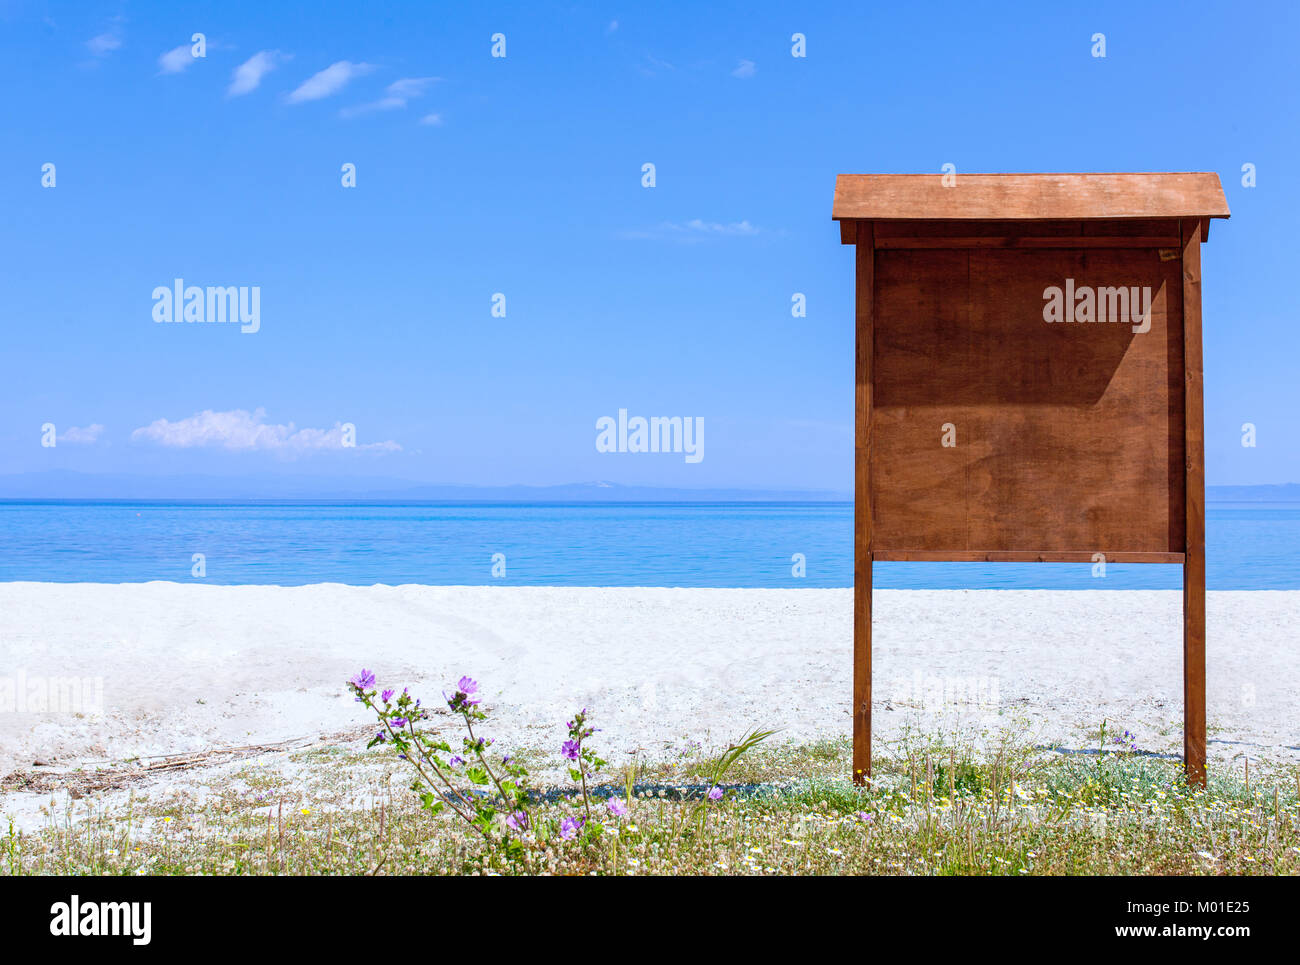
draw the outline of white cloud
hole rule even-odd
[[[607,28],[606,33],[611,34],[617,31],[619,27],[619,22],[615,19],[610,22]]]
[[[725,224],[710,222],[705,222],[700,219],[693,219],[682,226],[685,230],[696,232],[703,232],[709,234],[736,235],[750,235],[757,234],[759,230],[746,220]]]
[[[423,116],[418,123],[427,126],[441,126],[443,122],[442,116],[437,113],[430,113]]]
[[[661,72],[675,70],[674,64],[658,59],[648,53],[645,57],[645,64],[638,65],[638,69],[644,76],[653,77]]]
[[[756,66],[754,62],[747,59],[741,59],[735,69],[731,72],[732,76],[741,79],[748,79],[753,77],[756,72]]]
[[[240,96],[249,93],[257,88],[266,74],[275,68],[282,58],[278,50],[265,50],[257,53],[235,69],[232,75],[232,80],[227,90],[227,97]]]
[[[95,423],[83,428],[71,427],[58,433],[56,442],[78,444],[92,444],[96,442],[104,431],[104,425]]]
[[[121,39],[114,31],[95,36],[86,42],[86,46],[95,57],[104,57],[121,46]]]
[[[698,218],[682,223],[665,222],[651,230],[628,231],[622,232],[618,237],[631,240],[673,240],[685,243],[697,242],[712,237],[736,237],[753,236],[761,233],[761,229],[746,220],[729,223],[707,222]]]
[[[374,112],[394,110],[405,108],[407,102],[403,99],[395,97],[386,97],[376,101],[341,109],[340,116],[344,118],[350,118]]]
[[[372,65],[347,61],[339,61],[316,73],[288,95],[288,102],[292,104],[321,99],[339,92],[354,78],[368,73],[374,69]]]
[[[387,91],[392,96],[407,99],[411,99],[421,96],[435,83],[442,79],[438,77],[420,77],[399,79],[388,86]]]
[[[410,100],[423,96],[431,85],[439,81],[438,77],[402,78],[388,85],[385,97],[375,101],[340,110],[341,117],[348,118],[378,111],[396,110],[405,108]]]
[[[195,61],[190,44],[183,44],[166,52],[159,57],[159,66],[161,74],[172,74],[182,72]]]
[[[250,413],[246,409],[221,412],[206,410],[173,422],[164,418],[132,431],[132,442],[152,442],[168,448],[189,448],[212,447],[230,450],[277,450],[284,451],[339,450],[351,447],[344,447],[344,424],[336,422],[331,429],[298,428],[293,424],[270,424],[265,421],[265,409],[259,408]],[[402,446],[391,440],[385,442],[355,445],[358,450],[400,451]]]

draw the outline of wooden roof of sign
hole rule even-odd
[[[1199,217],[1229,218],[1229,210],[1217,173],[1113,173],[1109,174],[955,174],[956,183],[945,188],[941,174],[838,174],[831,217],[835,220],[970,220],[993,221],[1020,220],[1100,220]]]

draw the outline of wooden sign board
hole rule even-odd
[[[860,781],[870,775],[871,569],[874,560],[1183,563],[1184,567],[1185,762],[1190,780],[1204,783],[1204,492],[1199,249],[1212,218],[1230,214],[1215,174],[1022,175],[840,175],[832,215],[841,224],[841,241],[857,245],[857,346],[855,550],[854,777]]]

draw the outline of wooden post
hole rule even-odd
[[[871,775],[871,715],[872,673],[871,659],[872,589],[872,512],[870,475],[872,388],[874,267],[874,225],[870,222],[860,222],[856,232],[856,359],[854,549],[854,597],[853,728],[853,780],[860,785]]]
[[[1205,764],[1206,760],[1205,576],[1203,369],[1201,301],[1201,219],[1181,219],[1182,249],[1184,365],[1185,369],[1185,507],[1184,620],[1184,745],[1186,775],[1190,784],[1204,787],[1206,782]]]

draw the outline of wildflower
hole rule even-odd
[[[349,682],[359,691],[363,691],[373,687],[376,681],[375,675],[370,670],[362,669],[360,673],[351,678]]]
[[[406,718],[398,716],[391,719],[392,726],[399,729],[407,726],[408,722]]]
[[[395,689],[390,688],[384,690],[381,695],[381,698],[384,703],[390,702],[395,693]]]
[[[577,741],[572,740],[568,740],[563,743],[561,750],[562,756],[570,760],[578,760],[579,756],[579,745]]]
[[[476,697],[469,699],[472,695],[476,694],[479,686],[477,682],[468,676],[462,676],[457,683],[458,696],[464,697],[463,703],[471,706],[476,705],[480,702],[480,698]]]
[[[528,823],[528,817],[525,811],[515,811],[506,818],[506,825],[511,829],[517,831],[522,831],[527,829]]]
[[[449,761],[449,766],[454,767],[458,766],[464,763],[464,759],[458,755],[454,755]]]
[[[721,787],[714,785],[707,793],[707,799],[714,801],[720,800],[723,796],[723,791]]]
[[[578,818],[567,817],[562,820],[560,827],[560,838],[563,840],[570,840],[577,836],[583,827],[584,821]]]
[[[301,813],[305,816],[309,815],[312,813],[310,808],[301,808]]]
[[[611,814],[617,817],[624,817],[628,812],[626,805],[620,798],[610,798],[606,805]]]

